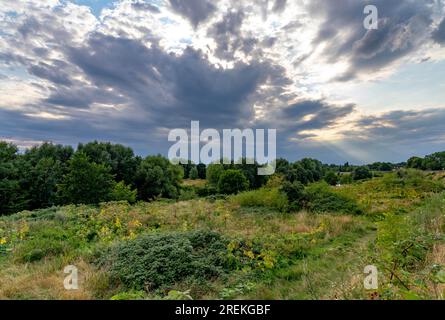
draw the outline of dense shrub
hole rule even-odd
[[[336,193],[331,190],[328,184],[321,182],[323,183],[316,183],[311,185],[306,188],[304,193],[305,203],[306,208],[310,211],[316,213],[329,213],[358,214],[362,214],[362,211],[355,202],[354,200],[350,199],[345,196]]]
[[[249,187],[249,182],[241,171],[237,170],[230,169],[223,172],[220,177],[218,183],[218,189],[219,193],[226,194],[235,194],[241,191],[247,190]]]
[[[142,161],[137,171],[135,179],[136,187],[137,185],[139,199],[146,201],[155,199],[159,197],[168,198],[177,198],[179,195],[180,185],[183,175],[183,170],[181,166],[171,164],[169,160],[159,155],[157,156],[149,156]]]
[[[232,201],[244,207],[265,207],[275,209],[282,212],[286,211],[288,208],[288,201],[286,195],[280,192],[278,188],[268,189],[270,188],[261,188],[261,189],[239,193],[238,195],[232,197]]]
[[[190,171],[189,176],[190,179],[195,180],[199,178],[199,173],[197,167],[192,167]]]
[[[20,262],[33,262],[38,261],[44,258],[60,255],[67,252],[72,252],[73,249],[77,248],[80,244],[74,235],[63,228],[63,227],[52,224],[48,225],[46,222],[42,222],[30,231],[29,239],[26,241],[20,242],[18,246],[14,249],[14,258]]]
[[[111,200],[116,201],[126,201],[131,204],[135,203],[137,198],[137,190],[132,190],[132,188],[131,187],[126,185],[124,181],[120,181],[122,182],[116,183],[110,196]]]
[[[217,233],[205,231],[197,231],[188,233],[146,234],[134,240],[118,244],[100,258],[98,262],[107,269],[112,279],[121,283],[128,289],[139,290],[150,290],[160,288],[165,288],[183,280],[206,279],[216,277],[224,273],[226,262],[226,241]]]
[[[292,210],[297,210],[301,209],[304,205],[305,195],[305,189],[302,183],[298,181],[294,181],[293,183],[286,181],[282,184],[281,190],[286,196],[289,202],[290,208]]]
[[[358,167],[353,171],[352,176],[353,180],[355,181],[364,180],[372,178],[372,173],[369,169],[369,168],[364,166],[362,167]]]
[[[353,175],[348,173],[344,173],[340,175],[339,183],[343,185],[350,184],[353,182],[352,176]]]
[[[334,186],[339,182],[339,178],[337,174],[335,172],[331,171],[328,171],[324,177],[324,179],[329,185]]]
[[[224,171],[224,169],[223,165],[219,164],[210,164],[207,168],[206,174],[206,178],[209,184],[216,187],[218,184],[220,177]]]

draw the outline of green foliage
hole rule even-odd
[[[126,201],[131,204],[136,202],[137,196],[137,190],[133,190],[130,186],[125,185],[125,184],[124,180],[120,182],[115,184],[115,185],[111,193],[110,199],[113,201]]]
[[[345,185],[350,184],[353,182],[352,176],[353,175],[348,173],[344,173],[340,175],[340,179],[339,182],[341,185]]]
[[[134,180],[134,177],[140,161],[139,157],[135,157],[133,150],[131,148],[118,144],[104,143],[95,141],[87,144],[79,144],[78,148],[78,152],[82,152],[87,155],[90,160],[98,164],[101,164],[110,168],[110,172],[114,175],[117,182],[123,181],[127,184],[132,184]]]
[[[121,301],[129,301],[140,300],[144,300],[145,296],[146,295],[144,291],[131,291],[127,292],[122,292],[113,296],[112,296],[110,300]]]
[[[190,179],[195,180],[199,178],[199,175],[197,167],[192,167],[194,168],[191,168],[189,176]]]
[[[324,179],[329,185],[334,186],[339,182],[339,178],[337,174],[336,173],[332,171],[328,171],[324,177]]]
[[[329,186],[325,183],[317,183],[310,185],[306,188],[304,194],[305,202],[305,207],[310,211],[316,213],[329,213],[358,214],[362,214],[363,212],[355,202],[355,201],[343,195],[333,192]]]
[[[135,181],[138,191],[139,200],[149,201],[160,197],[167,198],[177,198],[179,195],[180,185],[183,175],[183,170],[181,166],[171,164],[169,160],[160,155],[156,156],[149,156],[142,161],[136,173]]]
[[[216,187],[218,184],[220,177],[224,171],[224,169],[223,165],[219,164],[210,164],[207,168],[206,174],[206,178],[209,184]]]
[[[230,169],[223,172],[220,177],[218,183],[218,189],[219,193],[226,194],[235,194],[241,191],[247,190],[249,187],[249,182],[241,171],[237,170]]]
[[[22,187],[20,177],[20,171],[18,165],[17,156],[18,149],[14,145],[2,142],[0,142],[0,215],[7,214],[22,210],[27,207],[27,202],[25,198],[25,195],[22,191]]]
[[[197,165],[198,174],[198,178],[204,180],[206,179],[206,165],[201,163]]]
[[[352,179],[355,181],[364,180],[372,178],[372,173],[369,169],[368,167],[364,166],[360,167],[355,168],[352,174]]]
[[[286,195],[281,192],[278,188],[268,189],[270,188],[261,188],[261,189],[244,192],[238,194],[232,197],[231,200],[236,203],[243,207],[265,207],[278,210],[279,212],[283,212],[287,211],[288,207],[288,201]]]
[[[298,181],[305,185],[309,183],[319,181],[323,177],[324,171],[323,165],[320,161],[312,159],[306,158],[294,163],[290,165],[289,169],[286,173],[286,179],[291,182]]]
[[[291,211],[292,210],[297,210],[301,209],[304,205],[305,196],[304,185],[300,182],[296,180],[296,181],[292,182],[286,181],[282,184],[281,190],[286,196],[289,202]]]
[[[64,203],[83,204],[95,204],[109,200],[115,183],[109,167],[91,162],[85,153],[77,152],[69,162],[68,172],[59,186],[59,195]]]
[[[29,231],[28,240],[26,241],[19,242],[14,251],[14,257],[16,261],[28,263],[39,261],[43,259],[52,257],[67,253],[78,247],[80,243],[77,241],[75,235],[66,230],[61,226],[57,226],[53,223],[47,224],[49,223],[42,222]]]
[[[218,233],[203,231],[196,231],[188,233],[149,234],[141,236],[134,240],[118,244],[102,256],[100,263],[108,269],[112,279],[119,281],[128,289],[141,290],[149,290],[168,287],[178,282],[188,279],[202,279],[216,277],[224,273],[226,245],[225,241]]]

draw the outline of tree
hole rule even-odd
[[[115,184],[115,185],[111,194],[111,200],[116,201],[126,201],[131,204],[135,203],[137,198],[137,190],[132,190],[130,186],[128,186],[122,181],[120,182]]]
[[[202,163],[201,163],[197,165],[198,175],[199,179],[204,179],[202,180],[206,179],[206,165]]]
[[[249,183],[244,174],[239,170],[230,169],[223,172],[220,177],[218,184],[218,191],[223,194],[235,194],[241,191],[247,190],[249,186]]]
[[[208,182],[208,183],[214,186],[217,186],[219,181],[220,177],[224,171],[224,169],[223,165],[219,164],[211,164],[207,167],[206,178]]]
[[[110,199],[113,188],[115,184],[113,175],[111,173],[111,169],[103,164],[98,164],[90,161],[86,154],[82,152],[76,152],[69,162],[68,172],[64,177],[62,182],[59,186],[58,193],[60,198],[64,203],[83,204],[96,204]]]
[[[338,175],[334,172],[332,171],[328,171],[325,176],[324,179],[329,185],[334,186],[338,184],[339,179]]]
[[[292,210],[297,210],[302,209],[305,195],[304,189],[305,190],[304,186],[301,182],[297,181],[295,181],[292,183],[288,181],[285,181],[282,186],[280,190],[287,196],[290,206]]]
[[[133,150],[131,148],[118,144],[104,143],[95,141],[84,145],[79,143],[78,151],[86,154],[92,162],[110,167],[112,175],[113,174],[117,182],[123,181],[127,184],[132,184],[140,161],[140,157],[135,157]]]
[[[50,207],[56,204],[57,200],[57,185],[62,182],[63,172],[63,168],[61,162],[52,158],[41,158],[35,166],[30,168],[24,178],[26,181],[28,191],[30,209],[33,209]]]
[[[20,171],[18,168],[18,149],[15,145],[4,142],[0,142],[0,215],[14,213],[23,210],[27,208],[27,202],[20,181]]]
[[[424,166],[423,159],[419,157],[411,157],[407,162],[407,166],[408,168],[412,168],[422,170],[424,169]]]
[[[177,198],[179,194],[181,180],[184,174],[181,166],[171,164],[169,160],[159,155],[157,156],[149,156],[142,161],[136,173],[135,181],[138,191],[138,198],[141,200],[148,201],[158,198],[156,197],[173,198]]]
[[[369,179],[373,177],[372,173],[369,169],[369,168],[365,166],[363,166],[355,168],[352,174],[352,177],[354,181],[364,180]]]
[[[194,167],[192,167],[189,174],[189,178],[193,180],[195,180],[199,178],[199,174],[197,169],[196,166]]]

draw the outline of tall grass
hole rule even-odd
[[[250,191],[244,192],[232,197],[231,196],[231,201],[243,207],[264,207],[268,208],[275,209],[281,212],[285,212],[288,208],[288,202],[287,197],[276,188],[268,189],[270,188],[261,188],[261,189]]]

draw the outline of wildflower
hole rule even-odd
[[[7,241],[5,237],[1,238],[0,239],[0,245],[3,245],[7,243]]]

